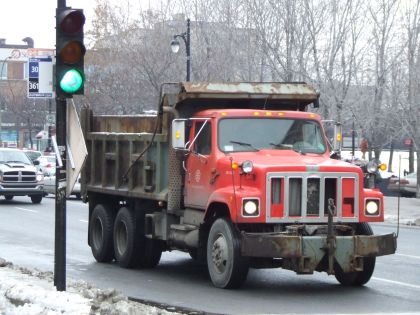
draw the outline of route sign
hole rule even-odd
[[[51,56],[44,56],[40,57],[28,58],[28,98],[53,98],[53,60]]]

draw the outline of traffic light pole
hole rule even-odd
[[[56,96],[56,139],[59,152],[62,161],[62,165],[56,164],[56,188],[55,211],[55,238],[54,285],[58,291],[66,291],[66,189],[65,185],[66,181],[66,153],[67,123],[66,125],[67,117],[67,109],[66,111],[67,103],[66,99],[60,96]],[[66,8],[66,0],[57,0],[57,8]]]
[[[66,119],[67,121],[66,112],[67,101],[57,98],[56,101],[56,133],[57,145],[61,156],[62,166],[56,165],[56,188],[55,211],[55,252],[54,275],[54,284],[58,291],[66,291],[66,185],[65,187],[66,179]]]

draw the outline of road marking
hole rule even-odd
[[[372,279],[379,281],[385,282],[393,284],[399,285],[416,289],[420,289],[420,285],[416,285],[403,282],[396,281],[392,280],[384,279],[382,278],[372,277]]]
[[[89,223],[87,222],[89,221],[85,220],[80,219],[79,221],[85,223]]]
[[[409,255],[396,253],[395,255],[399,256],[408,257],[406,258],[411,258],[420,259],[420,256]]]
[[[16,207],[15,208],[22,211],[23,211],[35,213],[38,213],[38,211],[33,210],[24,208]]]

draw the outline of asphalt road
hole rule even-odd
[[[194,262],[188,255],[177,251],[165,253],[158,267],[152,270],[132,270],[122,269],[114,264],[97,264],[93,258],[87,243],[87,205],[75,200],[68,200],[67,205],[67,278],[81,279],[91,282],[102,288],[115,288],[132,297],[219,314],[356,314],[385,313],[389,314],[420,313],[420,227],[400,227],[397,254],[378,258],[374,275],[370,282],[363,288],[348,288],[340,286],[332,275],[321,274],[298,276],[292,272],[278,269],[262,270],[251,270],[245,286],[239,290],[223,290],[214,288],[209,279],[206,268]],[[16,197],[11,201],[0,200],[0,256],[21,266],[49,271],[54,271],[54,199],[45,197],[40,205],[33,205],[27,197]],[[375,233],[389,233],[397,230],[395,226],[387,224],[373,226]]]

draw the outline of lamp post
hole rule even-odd
[[[186,75],[186,82],[190,81],[190,58],[191,60],[190,53],[190,19],[187,19],[187,31],[180,34],[174,35],[173,39],[171,42],[171,49],[173,53],[177,53],[179,50],[180,44],[178,38],[182,38],[185,44],[186,48],[186,53],[187,61],[186,66],[187,64]]]

